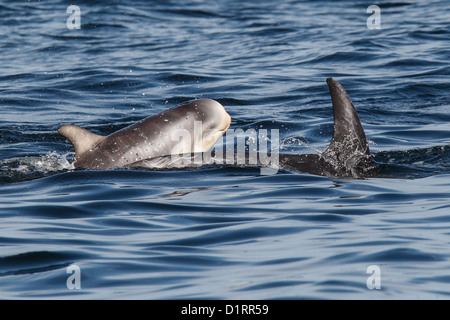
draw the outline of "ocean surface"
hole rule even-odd
[[[2,1],[0,7],[0,299],[450,299],[450,1],[279,1],[72,1],[51,0],[47,1]],[[104,136],[179,103],[196,98],[212,98],[222,103],[232,118],[230,130],[279,130],[281,153],[315,153],[327,147],[334,129],[330,95],[325,80],[329,76],[339,81],[346,89],[358,111],[376,161],[392,178],[348,179],[331,178],[283,170],[271,175],[262,175],[259,168],[213,166],[185,169],[155,170],[132,169],[78,170],[72,169],[73,147],[56,131],[61,124],[76,124]],[[79,21],[76,11],[66,12],[70,3],[80,8]],[[371,4],[380,7],[378,19],[375,11],[366,11]]]

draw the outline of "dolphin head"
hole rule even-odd
[[[201,141],[193,141],[194,145],[194,150],[196,151],[200,149],[203,152],[209,151],[213,146],[224,134],[229,127],[231,122],[231,117],[220,103],[214,100],[208,99],[201,99],[194,102],[196,111],[201,121]]]
[[[199,99],[183,103],[175,108],[166,111],[160,115],[160,119],[164,119],[165,122],[163,131],[170,137],[170,141],[165,141],[165,145],[168,149],[167,154],[177,155],[178,154],[186,154],[204,152],[208,152],[223,135],[229,127],[231,122],[231,117],[220,103],[211,99]]]

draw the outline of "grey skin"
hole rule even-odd
[[[299,171],[316,175],[345,178],[360,178],[380,176],[377,165],[373,162],[362,124],[355,108],[349,96],[340,83],[331,78],[326,78],[332,100],[334,120],[333,135],[330,145],[321,154],[279,154],[277,167],[291,171]],[[219,156],[213,152],[208,153],[188,155],[183,159],[174,162],[174,157],[163,157],[145,160],[140,163],[141,167],[158,168],[164,167],[168,168],[193,167],[203,165],[215,165],[220,164],[228,166],[251,166],[262,167],[266,165],[258,160],[256,164],[249,164],[249,153],[234,153],[234,159],[232,165],[225,157],[225,153]],[[236,163],[244,163],[239,165]]]
[[[73,165],[78,168],[104,169],[127,166],[133,166],[143,160],[169,155],[174,153],[205,152],[211,149],[214,144],[230,126],[231,118],[219,102],[209,99],[201,99],[187,102],[158,114],[144,119],[134,124],[115,132],[108,136],[100,136],[80,127],[73,125],[65,125],[59,128],[58,132],[69,140],[75,149],[75,153]]]
[[[285,169],[305,172],[318,175],[333,177],[341,177],[358,178],[369,177],[378,175],[377,165],[373,161],[363,127],[360,120],[357,112],[349,96],[341,84],[332,78],[326,78],[332,100],[334,121],[333,136],[330,145],[320,155],[314,154],[298,155],[280,154],[280,167]]]

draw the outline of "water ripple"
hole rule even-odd
[[[68,4],[58,0],[42,2],[5,2],[0,5],[0,23],[3,29],[0,84],[0,248],[0,298],[7,299],[77,298],[82,299],[376,299],[419,298],[444,299],[450,297],[448,270],[450,139],[449,91],[448,6],[447,1],[381,2],[381,30],[367,30],[367,8],[348,1],[207,2],[135,1],[76,1],[81,10],[81,29],[69,30],[66,26]],[[231,129],[279,129],[282,152],[315,154],[328,146],[333,130],[331,99],[324,79],[331,76],[339,80],[348,91],[364,125],[374,158],[387,178],[360,180],[333,179],[283,170],[272,176],[261,176],[258,168],[207,167],[183,170],[73,170],[73,147],[56,132],[59,126],[70,122],[97,133],[107,135],[143,118],[190,99],[206,97],[220,101],[232,117]],[[77,264],[82,271],[82,290],[67,289],[67,266]],[[366,283],[370,264],[380,266],[382,290],[368,290]]]

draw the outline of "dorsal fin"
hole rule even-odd
[[[356,110],[349,96],[341,84],[332,78],[327,78],[327,84],[328,84],[332,100],[334,120],[333,137],[331,142],[327,149],[322,154],[325,158],[333,161],[337,164],[342,165],[349,169],[361,165],[361,160],[371,161],[369,148],[363,128]]]
[[[65,125],[58,128],[58,133],[62,135],[68,139],[74,147],[75,153],[75,158],[77,158],[85,152],[93,148],[102,141],[106,138],[106,137],[95,134],[85,129],[75,125]]]

